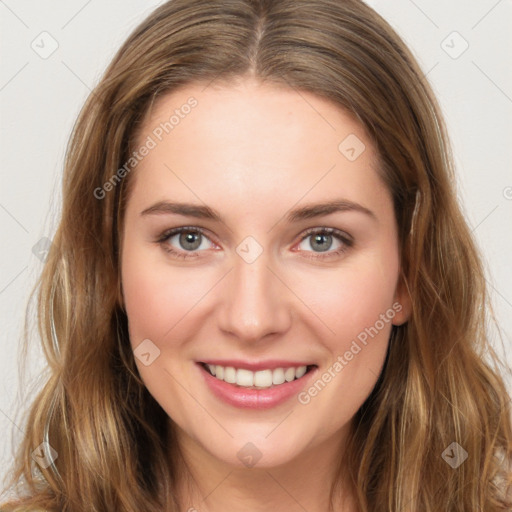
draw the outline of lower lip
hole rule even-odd
[[[280,405],[299,393],[304,388],[306,383],[316,371],[316,367],[313,368],[300,378],[290,382],[288,382],[265,389],[251,389],[242,387],[220,380],[213,376],[198,362],[199,369],[203,376],[207,385],[214,395],[225,402],[231,405],[239,408],[254,409],[268,409]]]

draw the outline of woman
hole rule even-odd
[[[427,511],[510,510],[512,442],[510,403],[499,371],[484,356],[492,351],[485,333],[487,298],[481,262],[454,194],[452,162],[439,107],[415,59],[387,23],[361,1],[241,0],[207,2],[176,0],[163,4],[133,32],[116,56],[78,118],[67,155],[62,218],[42,276],[39,299],[40,330],[52,375],[33,406],[12,479],[25,481],[19,502],[4,505],[2,510],[131,511],[192,510]]]

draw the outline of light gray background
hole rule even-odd
[[[57,1],[0,0],[1,45],[0,90],[1,125],[0,146],[1,161],[0,218],[3,246],[0,256],[0,430],[3,436],[0,446],[0,479],[11,460],[13,444],[19,440],[23,426],[21,415],[30,398],[31,380],[19,382],[17,363],[23,317],[29,292],[43,264],[32,252],[33,246],[43,237],[52,238],[59,210],[61,173],[65,146],[78,111],[114,53],[131,30],[161,2],[148,0],[110,1],[88,0]],[[368,2],[390,22],[410,46],[438,95],[450,132],[459,175],[459,194],[471,226],[484,255],[498,320],[504,335],[504,346],[497,347],[502,357],[512,367],[512,136],[512,0],[481,0],[469,2],[461,0],[374,0]],[[29,377],[35,377],[45,361],[35,338],[29,364]],[[53,44],[59,47],[48,56]]]

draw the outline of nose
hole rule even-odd
[[[254,343],[271,335],[284,334],[291,326],[291,310],[290,291],[283,282],[283,277],[278,278],[278,272],[270,268],[268,259],[264,251],[256,260],[251,263],[246,262],[243,258],[235,254],[234,259],[234,267],[224,282],[222,292],[223,298],[222,305],[219,310],[218,323],[221,330],[235,337],[240,341],[248,343]]]

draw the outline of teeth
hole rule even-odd
[[[236,383],[236,372],[235,368],[231,367],[226,367],[224,371],[224,381],[230,383]]]
[[[277,368],[273,370],[272,377],[272,382],[274,385],[278,385],[284,383],[285,381],[285,371],[281,368]]]
[[[303,376],[307,371],[307,366],[283,368],[269,369],[253,372],[246,369],[237,369],[233,367],[225,367],[218,365],[213,365],[207,364],[206,366],[211,374],[220,380],[243,387],[250,388],[258,388],[263,389],[268,388],[274,385],[279,385],[285,382],[290,382]]]
[[[262,371],[258,371],[254,373],[254,386],[258,387],[262,387],[266,388],[271,386],[273,383],[273,374],[272,370],[264,370]]]
[[[296,374],[296,378],[300,378],[301,377],[306,373],[307,368],[306,366],[302,366],[298,368],[297,367]]]
[[[295,376],[295,369],[293,368],[289,368],[284,371],[285,380],[288,382],[294,380]]]

